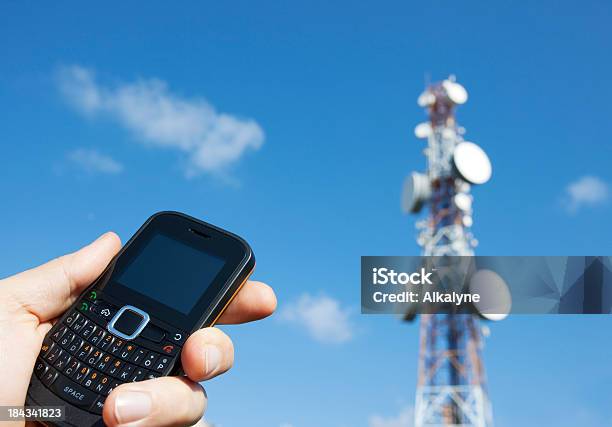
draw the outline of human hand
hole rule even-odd
[[[63,256],[38,267],[0,281],[0,377],[3,381],[0,387],[0,405],[24,405],[30,377],[44,337],[54,322],[103,271],[122,246],[118,237],[115,233],[106,233],[89,245],[74,253]],[[112,391],[105,403],[103,414],[104,422],[109,426],[185,426],[194,424],[200,419],[206,407],[207,399],[204,390],[198,383],[224,373],[233,366],[234,354],[233,345],[229,337],[217,328],[205,328],[190,336],[182,350],[181,359],[185,377],[165,377],[134,383],[123,384]],[[276,299],[273,290],[261,282],[248,281],[221,317],[218,323],[241,323],[260,319],[270,315],[276,307]]]

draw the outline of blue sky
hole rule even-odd
[[[486,149],[495,168],[491,182],[474,190],[475,226],[479,254],[540,255],[610,255],[609,190],[612,152],[610,26],[612,7],[605,1],[543,2],[521,6],[480,2],[313,2],[235,2],[168,4],[160,2],[109,3],[85,8],[62,2],[27,8],[21,3],[3,3],[0,7],[0,128],[2,144],[0,191],[3,201],[0,277],[7,275],[81,246],[106,230],[116,230],[125,241],[152,212],[163,209],[181,210],[239,233],[252,243],[258,260],[255,278],[269,282],[277,290],[281,314],[258,324],[226,327],[236,343],[236,365],[230,374],[209,382],[209,419],[223,426],[407,427],[402,418],[414,401],[418,326],[403,324],[391,317],[359,316],[359,256],[417,254],[413,218],[402,217],[399,207],[400,184],[408,171],[424,169],[423,143],[413,136],[413,127],[426,117],[415,101],[428,74],[435,80],[454,73],[471,95],[457,115],[469,138]],[[610,318],[601,316],[581,317],[516,316],[494,325],[484,353],[497,426],[598,426],[612,423],[609,386],[612,382]],[[333,328],[304,320],[311,313],[329,316]],[[167,127],[150,127],[151,118],[168,117]],[[214,140],[202,122],[224,131]]]

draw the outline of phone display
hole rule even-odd
[[[116,281],[120,284],[142,294],[147,295],[155,300],[183,313],[188,314],[203,291],[210,285],[221,270],[226,261],[222,258],[200,250],[160,233],[155,233],[150,239],[131,263],[122,271],[118,271]],[[168,285],[178,285],[179,292],[168,292]]]
[[[253,270],[255,261],[252,251],[246,242],[233,234],[180,213],[162,212],[151,217],[128,242],[103,273],[59,320],[45,337],[40,354],[35,365],[26,401],[27,405],[66,405],[66,420],[51,424],[63,426],[84,426],[103,425],[101,415],[106,397],[119,384],[181,373],[180,352],[188,336],[200,328],[213,325]]]

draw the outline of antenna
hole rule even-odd
[[[461,85],[455,82],[454,76],[452,76],[448,79],[443,81],[442,85],[449,99],[454,103],[458,105],[464,104],[468,98],[468,94],[465,88]]]
[[[430,123],[428,122],[425,122],[418,124],[415,128],[414,132],[416,137],[421,139],[426,138],[430,136],[432,132],[432,128]]]
[[[475,272],[470,279],[469,288],[470,292],[476,294],[481,295],[479,301],[473,304],[483,318],[490,320],[497,321],[505,319],[510,312],[512,303],[511,293],[507,284],[496,272],[487,269]]]
[[[484,151],[478,146],[471,142],[460,142],[455,148],[453,155],[453,164],[457,173],[462,179],[471,184],[484,184],[490,179],[492,172],[492,166],[488,157]]]
[[[416,172],[412,172],[405,180],[402,195],[402,211],[405,213],[418,213],[431,195],[431,189],[429,180],[426,175]]]

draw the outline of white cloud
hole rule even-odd
[[[246,151],[259,149],[263,145],[264,137],[263,129],[253,120],[240,118],[229,114],[217,112],[213,106],[203,99],[186,99],[170,92],[165,82],[158,79],[146,79],[124,84],[103,86],[97,82],[93,71],[77,65],[61,67],[58,73],[58,82],[60,90],[71,105],[78,111],[87,116],[105,115],[112,118],[134,134],[139,140],[152,146],[175,148],[187,154],[189,161],[187,173],[191,175],[207,172],[212,173],[221,171],[238,160]]]
[[[566,189],[566,207],[569,212],[573,213],[583,206],[593,206],[604,203],[608,199],[609,193],[608,185],[605,182],[598,178],[593,176],[585,176],[569,184]]]
[[[284,307],[280,312],[279,319],[298,324],[306,328],[307,332],[315,339],[322,342],[337,343],[341,343],[349,341],[354,336],[353,327],[350,321],[350,313],[348,309],[342,308],[337,300],[324,295],[314,297],[308,294],[303,294],[294,302]]]
[[[96,173],[117,174],[123,172],[123,165],[112,158],[93,149],[79,148],[68,153],[68,159],[77,166],[86,171],[92,173]]]
[[[369,427],[414,427],[414,410],[412,406],[404,406],[400,411],[398,415],[387,417],[382,416],[378,415],[374,415],[369,418]]]

